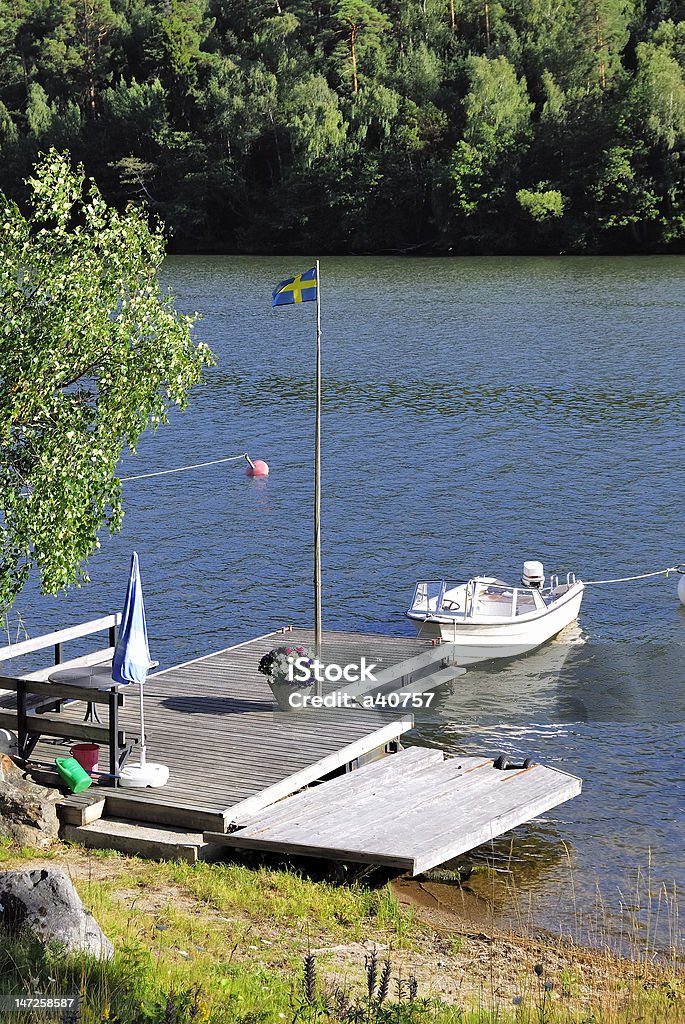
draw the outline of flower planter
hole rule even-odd
[[[297,708],[292,706],[290,702],[290,696],[296,693],[309,692],[312,686],[304,686],[300,687],[287,683],[280,683],[269,679],[268,682],[280,710],[289,711],[297,710]]]
[[[281,645],[274,648],[262,657],[258,666],[258,671],[265,675],[279,708],[285,711],[295,710],[290,701],[291,695],[300,692],[310,693],[314,683],[313,662],[310,650],[301,646]],[[305,677],[299,679],[297,674],[292,681],[288,681],[293,674],[293,664],[296,658],[300,660],[297,668],[299,674],[304,667]]]

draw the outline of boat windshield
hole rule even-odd
[[[430,615],[443,613],[460,617],[481,616],[514,617],[545,609],[546,604],[539,591],[527,588],[515,588],[494,579],[473,578],[466,584],[453,581],[439,580],[419,581],[416,586],[410,610],[415,613]]]
[[[424,612],[429,613],[438,611],[442,606],[443,597],[446,587],[445,580],[434,580],[417,582],[411,607],[411,611]]]

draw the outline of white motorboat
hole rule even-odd
[[[406,614],[416,623],[422,636],[453,642],[461,648],[457,655],[457,664],[468,664],[495,658],[514,657],[535,649],[556,635],[578,617],[585,585],[570,572],[562,583],[556,575],[551,577],[549,586],[545,587],[544,569],[541,562],[526,561],[520,586],[512,586],[494,577],[477,576],[462,584],[441,579],[417,582],[412,603]]]

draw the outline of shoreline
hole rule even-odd
[[[534,902],[530,897],[525,899],[525,914],[521,910],[517,888],[497,879],[492,885],[487,872],[474,878],[468,877],[462,883],[421,876],[414,878],[403,876],[391,881],[390,886],[400,903],[413,911],[425,924],[439,932],[458,931],[475,935],[497,935],[523,941],[545,943],[586,951],[589,956],[609,954],[627,962],[641,962],[646,959],[665,965],[676,963],[685,966],[685,953],[676,938],[670,948],[663,940],[650,933],[649,926],[641,927],[635,922],[621,932],[607,916],[597,921],[597,908],[576,908],[576,933],[551,926],[536,917]],[[594,923],[594,942],[588,924],[591,918]],[[671,923],[677,925],[677,908]],[[484,892],[486,879],[489,891]]]
[[[429,247],[431,243],[424,243],[408,250],[376,251],[346,251],[322,252],[321,259],[359,258],[394,258],[411,260],[418,259],[450,260],[471,259],[567,259],[580,260],[598,258],[617,259],[642,257],[646,258],[675,257],[685,255],[685,247],[681,244],[676,248],[669,248],[649,250],[642,249],[613,251],[606,249],[574,251],[544,250],[500,251],[469,251],[455,252],[449,247],[442,249]],[[311,259],[311,248],[297,248],[284,250],[260,251],[214,249],[210,247],[197,249],[171,246],[167,251],[167,257],[236,257],[274,259]]]
[[[186,972],[210,987],[209,974],[227,953],[231,970],[247,977],[256,969],[268,971],[292,1000],[305,955],[313,954],[321,983],[329,992],[341,987],[363,996],[368,957],[391,961],[395,978],[415,978],[421,997],[440,1001],[442,1005],[488,1012],[483,1021],[538,1020],[540,1004],[555,1009],[544,1021],[594,1020],[598,1024],[638,1020],[645,1000],[659,999],[659,1015],[647,1018],[659,1023],[679,1019],[683,971],[682,962],[662,963],[645,953],[630,959],[609,950],[594,949],[537,929],[526,935],[499,929],[486,899],[469,888],[401,877],[376,890],[303,877],[296,871],[230,862],[194,865],[152,862],[115,854],[104,855],[60,844],[46,853],[0,849],[0,871],[58,867],[70,876],[87,906],[120,951],[131,932],[131,922],[148,949],[160,947],[167,975],[178,979]],[[441,898],[445,888],[454,889],[454,900],[447,904]],[[331,912],[331,903],[344,900],[348,909]],[[521,1019],[517,1007],[526,1005],[529,1016]],[[221,889],[229,884],[234,887],[229,900]],[[217,951],[211,955],[212,943],[218,941]]]

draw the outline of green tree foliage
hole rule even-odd
[[[508,183],[516,178],[516,165],[525,152],[531,135],[530,120],[533,105],[528,98],[525,80],[517,78],[515,69],[505,56],[492,59],[485,56],[469,57],[467,64],[470,87],[464,101],[465,129],[463,138],[458,142],[453,155],[451,173],[454,189],[455,208],[465,217],[480,213],[487,217],[497,213],[500,207],[498,201],[505,193]]]
[[[169,0],[159,6],[156,22],[156,31],[150,51],[159,67],[162,80],[166,82],[172,99],[177,103],[183,116],[188,116],[188,98],[197,88],[201,71],[210,58],[201,48],[214,26],[214,20],[208,17],[206,0]]]
[[[352,88],[356,95],[359,91],[359,62],[380,51],[380,36],[391,27],[390,19],[378,9],[364,0],[339,0],[335,9],[335,19],[344,32],[349,48]]]
[[[546,188],[546,183],[539,183],[536,189],[521,189],[516,194],[516,198],[521,206],[536,222],[541,223],[551,219],[561,217],[563,213],[564,202],[562,194],[558,190]]]
[[[288,98],[289,102],[284,112],[284,126],[288,130],[292,154],[307,168],[325,158],[334,159],[345,140],[346,130],[337,95],[322,75],[313,75],[297,82]]]
[[[13,201],[0,197],[0,593],[0,607],[8,607],[35,565],[46,593],[86,578],[84,562],[98,545],[98,532],[105,523],[113,530],[119,528],[123,512],[116,467],[125,445],[133,451],[142,430],[165,422],[170,406],[186,406],[188,392],[211,357],[206,345],[193,345],[190,335],[193,318],[177,313],[170,296],[161,294],[156,275],[166,250],[163,235],[132,207],[121,214],[106,204],[97,188],[53,150],[38,165],[28,184],[28,213],[24,215]]]
[[[633,89],[633,93],[640,112],[644,118],[644,124],[648,134],[656,144],[671,152],[682,144],[685,137],[685,67],[672,54],[667,46],[650,43],[642,43],[637,50],[638,67]]]
[[[452,252],[529,251],[680,251],[685,233],[684,158],[685,5],[682,0],[325,0],[230,0],[0,0],[0,189],[22,203],[27,198],[23,182],[39,153],[52,145],[72,152],[118,209],[141,196],[174,230],[174,244],[185,249],[248,251],[412,251],[417,247]]]

